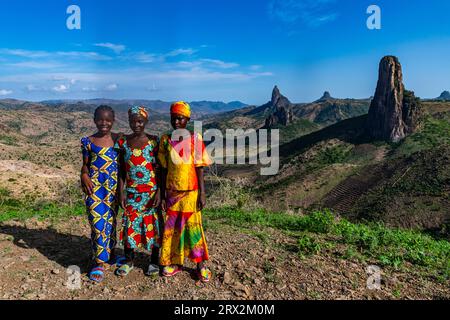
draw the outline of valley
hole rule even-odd
[[[211,245],[214,282],[211,286],[189,285],[192,280],[189,271],[172,282],[161,277],[151,284],[135,281],[143,271],[139,270],[126,280],[124,288],[111,273],[103,285],[95,287],[84,277],[88,269],[88,231],[78,179],[81,162],[79,138],[94,133],[92,115],[98,102],[52,101],[39,103],[13,100],[0,100],[0,251],[3,274],[1,288],[5,299],[91,298],[94,294],[105,298],[142,297],[153,299],[206,298],[229,299],[449,299],[450,250],[450,102],[444,99],[418,100],[400,85],[395,88],[382,88],[376,92],[395,90],[401,99],[384,101],[379,110],[396,119],[391,126],[381,123],[374,129],[373,111],[385,96],[380,94],[371,99],[336,99],[328,92],[312,103],[291,103],[275,85],[270,102],[260,106],[237,105],[236,109],[196,116],[205,129],[280,130],[279,171],[276,175],[260,175],[261,164],[213,164],[207,171],[207,208],[204,212],[206,233]],[[64,289],[64,268],[73,264],[80,265],[83,277],[81,290],[70,292]],[[160,135],[170,127],[168,114],[150,107],[149,133]],[[384,280],[381,291],[367,290],[365,283],[369,264],[383,267]],[[117,102],[115,132],[129,132],[125,103]],[[246,148],[248,157],[261,151]],[[388,113],[394,110],[406,110],[404,115]],[[295,277],[287,279],[284,275],[287,269]],[[395,59],[387,58],[381,63],[394,63]],[[67,248],[54,243],[71,243]],[[20,254],[20,262],[12,252]],[[149,290],[155,285],[159,291]],[[145,255],[139,257],[142,265]]]

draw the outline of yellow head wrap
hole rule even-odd
[[[178,114],[186,117],[189,118],[191,117],[191,109],[189,104],[183,101],[180,101],[176,102],[171,105],[170,112],[172,114]]]

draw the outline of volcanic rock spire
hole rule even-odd
[[[417,129],[421,112],[421,107],[420,100],[414,96],[413,92],[405,90],[403,83],[402,67],[397,57],[391,56],[386,56],[381,61],[379,67],[379,77],[375,94],[369,109],[367,128],[369,134],[372,138],[394,142],[398,142]]]
[[[273,90],[272,95],[271,101],[269,106],[272,113],[265,121],[265,128],[269,128],[276,125],[280,124],[285,126],[293,121],[293,117],[292,104],[288,99],[281,94],[277,86],[275,86]]]

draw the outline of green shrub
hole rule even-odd
[[[334,225],[334,217],[329,210],[322,211],[315,211],[308,215],[304,217],[304,226],[305,230],[312,232],[319,233],[329,233]]]
[[[345,145],[337,145],[332,147],[328,147],[325,149],[320,151],[317,156],[316,160],[319,164],[328,165],[329,165],[337,163],[343,163],[349,157],[352,147]]]
[[[298,251],[300,255],[315,254],[321,252],[323,248],[333,248],[336,241],[346,246],[344,257],[356,257],[361,260],[369,259],[379,264],[399,268],[407,262],[417,266],[426,267],[427,272],[441,279],[449,279],[450,273],[450,243],[444,239],[439,241],[418,232],[399,229],[390,229],[381,224],[360,224],[352,223],[344,219],[336,222],[331,212],[327,210],[314,212],[308,215],[304,216],[281,213],[276,213],[259,210],[251,212],[241,211],[230,208],[223,208],[218,210],[204,210],[206,219],[218,220],[229,225],[252,228],[253,226],[268,227],[301,234],[297,242]],[[324,236],[325,240],[317,241]],[[312,233],[305,236],[304,232]]]
[[[313,238],[307,235],[303,235],[298,239],[297,244],[300,256],[302,256],[316,254],[320,253],[321,249],[321,245]]]

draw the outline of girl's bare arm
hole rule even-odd
[[[94,186],[89,176],[89,171],[90,161],[89,157],[83,156],[83,164],[82,164],[80,177],[82,189],[84,193],[88,195],[92,195],[94,187]]]
[[[206,196],[204,180],[204,168],[202,167],[196,167],[197,181],[198,179],[199,195],[197,205],[199,211],[203,210],[203,209],[206,205]]]

